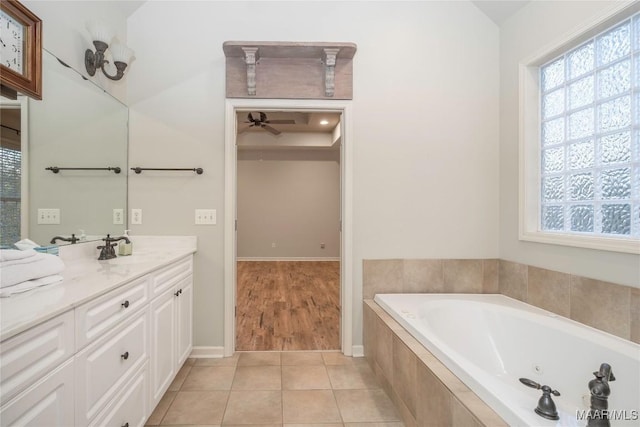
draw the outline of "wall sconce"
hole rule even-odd
[[[101,69],[104,75],[111,80],[119,80],[124,76],[124,72],[130,60],[133,55],[133,51],[125,45],[116,41],[109,46],[108,42],[113,39],[113,35],[107,26],[96,22],[91,22],[86,25],[89,32],[96,50],[95,54],[90,48],[85,51],[85,66],[87,71],[90,76],[94,76],[97,69]],[[105,54],[108,48],[110,55],[116,70],[116,74],[112,75],[108,74],[104,67],[109,61],[105,59]]]

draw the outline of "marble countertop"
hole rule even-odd
[[[65,278],[62,282],[38,288],[6,298],[0,298],[0,342],[93,299],[146,274],[196,252],[198,239],[194,236],[130,236],[133,246],[133,254],[109,260],[97,261],[99,252],[96,248],[101,242],[90,242],[60,247],[60,256],[65,264],[65,270],[60,274]]]

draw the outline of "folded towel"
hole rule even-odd
[[[44,254],[34,251],[35,255],[29,257],[11,260],[5,261],[0,261],[0,270],[10,266],[21,264],[26,264],[35,263],[43,260],[44,258],[41,256]]]
[[[33,262],[8,265],[4,264],[0,264],[0,288],[3,288],[15,285],[19,283],[52,275],[58,274],[64,270],[64,263],[58,256],[47,254],[38,254],[37,256],[39,259]]]
[[[31,257],[36,255],[38,253],[32,249],[25,250],[5,249],[0,249],[0,262],[17,260]]]
[[[9,297],[14,294],[25,292],[30,290],[36,288],[61,282],[63,279],[63,277],[59,275],[51,275],[41,278],[27,281],[11,286],[3,288],[0,292],[0,298]]]

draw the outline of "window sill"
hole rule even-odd
[[[580,236],[557,233],[539,232],[521,232],[519,238],[522,241],[527,241],[541,243],[576,247],[634,254],[640,254],[640,241],[636,239],[618,238],[613,238],[597,236]]]

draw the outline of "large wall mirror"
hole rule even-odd
[[[86,236],[87,241],[100,239],[108,234],[121,235],[127,224],[127,205],[128,108],[102,89],[60,61],[50,52],[43,50],[43,100],[2,101],[0,119],[2,123],[2,194],[0,218],[2,227],[0,236],[2,246],[11,245],[21,238],[28,238],[43,246],[48,245],[54,236]]]

